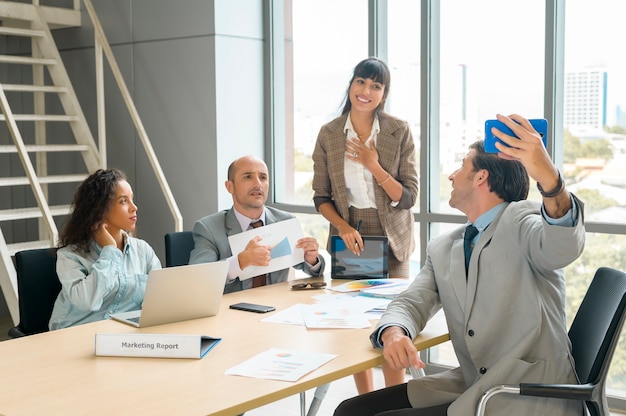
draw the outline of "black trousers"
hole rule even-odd
[[[354,397],[346,400],[341,403],[334,412],[334,416],[446,416],[449,403],[433,407],[416,409],[412,407],[408,399],[407,390],[407,383],[401,385],[397,385]]]

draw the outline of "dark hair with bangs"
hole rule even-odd
[[[514,160],[509,160],[501,158],[495,153],[486,153],[484,149],[484,144],[481,139],[468,147],[476,151],[475,155],[472,159],[474,171],[484,169],[489,172],[488,183],[490,190],[503,200],[507,202],[520,201],[528,198],[530,177],[521,162]]]
[[[75,192],[72,206],[73,210],[59,236],[58,248],[73,245],[81,252],[86,253],[90,251],[93,230],[100,224],[116,195],[118,182],[127,180],[125,174],[117,169],[99,169],[83,181]]]
[[[375,82],[379,82],[384,86],[383,97],[380,103],[376,109],[376,113],[384,111],[385,103],[390,90],[390,72],[388,67],[385,62],[375,57],[369,57],[360,62],[354,69],[352,78],[351,78],[346,91],[341,115],[348,113],[351,109],[351,103],[349,95],[350,88],[355,79],[358,78],[370,79]]]

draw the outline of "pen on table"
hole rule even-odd
[[[359,232],[362,224],[362,220],[359,220],[357,224],[356,231]],[[356,249],[360,249],[358,242],[359,241],[355,241],[355,247]]]

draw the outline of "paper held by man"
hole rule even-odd
[[[245,280],[255,276],[273,272],[279,270],[285,269],[303,262],[304,260],[304,250],[296,247],[297,241],[304,237],[301,226],[297,218],[291,219],[274,223],[237,234],[228,237],[232,253],[235,255],[245,250],[246,246],[250,240],[257,236],[261,236],[263,239],[261,243],[272,247],[270,264],[264,267],[260,266],[250,266],[245,268],[239,276],[239,280]]]

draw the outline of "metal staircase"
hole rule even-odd
[[[174,217],[176,231],[182,230],[182,219],[137,113],[90,1],[84,0],[93,24],[96,42],[96,69],[99,142],[95,142],[52,36],[51,28],[80,25],[80,9],[78,0],[74,0],[74,7],[70,9],[41,6],[38,0],[31,4],[0,0],[0,38],[5,37],[5,45],[19,44],[19,54],[0,54],[0,182],[0,286],[14,323],[19,322],[16,275],[12,257],[15,252],[26,249],[55,246],[58,238],[57,223],[61,224],[70,209],[71,196],[77,185],[91,172],[106,165],[106,149],[104,133],[104,94],[102,70],[103,50],[116,80]],[[31,54],[23,55],[24,43],[29,41]],[[14,230],[19,236],[26,241],[15,241]],[[59,201],[59,195],[63,195],[65,200]]]

